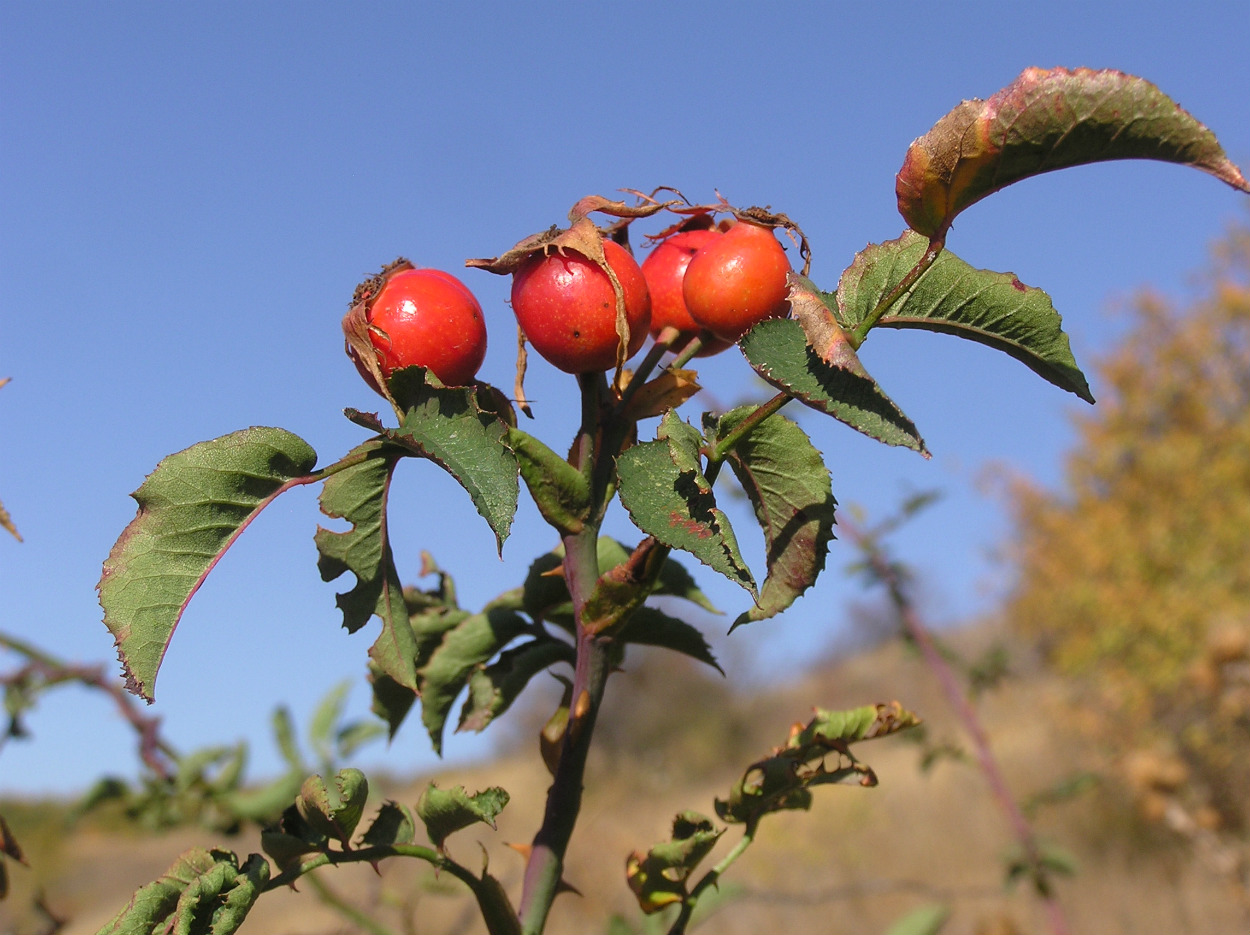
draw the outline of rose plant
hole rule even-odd
[[[545,229],[493,258],[467,261],[470,266],[513,277],[512,303],[521,335],[517,385],[511,397],[475,377],[485,339],[478,303],[451,277],[401,264],[361,287],[343,324],[349,355],[392,406],[394,419],[352,409],[345,413],[367,436],[345,456],[319,469],[312,446],[284,429],[252,427],[166,457],[134,495],[140,509],[106,560],[99,595],[131,690],[148,699],[183,608],[226,549],[263,508],[292,487],[319,483],[321,510],[351,527],[315,533],[323,579],[355,578],[337,597],[345,628],[354,633],[377,617],[381,627],[367,656],[375,709],[393,734],[416,709],[436,751],[459,697],[458,729],[481,731],[505,713],[536,674],[552,670],[567,688],[541,735],[541,749],[552,778],[542,821],[529,844],[521,892],[510,895],[493,875],[454,861],[443,844],[455,830],[492,821],[509,800],[505,790],[428,789],[414,807],[389,801],[366,817],[367,779],[356,769],[310,777],[261,835],[265,855],[193,850],[119,912],[107,932],[235,931],[256,899],[320,866],[406,857],[427,861],[469,888],[491,933],[540,933],[567,874],[564,857],[582,805],[584,772],[606,684],[633,644],[659,646],[717,665],[701,632],[647,600],[654,595],[707,602],[676,555],[685,552],[746,592],[732,629],[782,613],[818,579],[835,530],[835,503],[829,471],[805,431],[779,411],[794,400],[882,442],[929,456],[920,432],[861,364],[856,352],[874,328],[916,328],[952,334],[1002,350],[1059,388],[1094,401],[1048,295],[1011,274],[977,269],[946,249],[947,234],[960,211],[1007,185],[1046,171],[1109,159],[1150,158],[1197,167],[1245,193],[1250,187],[1207,129],[1147,81],[1114,71],[1029,69],[988,100],[964,101],[909,147],[895,187],[906,229],[897,239],[864,247],[828,292],[809,280],[810,249],[796,222],[770,210],[690,202],[664,188],[629,203],[591,196],[573,206],[567,227]],[[626,855],[626,881],[646,913],[674,907],[669,931],[685,931],[694,908],[752,842],[765,815],[808,806],[818,785],[877,781],[852,745],[908,728],[917,718],[896,702],[837,712],[822,710],[753,762],[708,815],[684,811],[674,820],[672,840]],[[553,550],[536,558],[525,580],[477,610],[460,607],[451,588],[405,588],[388,537],[387,493],[397,463],[422,458],[455,476],[503,548],[524,485],[553,534]],[[570,447],[551,447],[518,422],[526,343],[576,381],[582,420]],[[769,401],[690,419],[678,410],[699,388],[686,364],[716,341],[737,343],[750,368],[777,390]],[[744,560],[729,520],[717,504],[716,481],[728,465],[752,504],[767,546],[762,578]],[[391,310],[390,291],[419,278],[419,291],[457,308],[460,325],[441,318],[428,332]],[[600,536],[603,519],[617,498],[642,535],[630,545]],[[628,251],[632,230],[668,218],[641,270]],[[710,870],[699,871],[733,825],[742,833]],[[673,316],[675,277],[691,323]],[[450,335],[464,333],[467,346],[449,361]],[[652,349],[626,370],[651,328]]]

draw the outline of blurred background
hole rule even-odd
[[[33,3],[0,3],[0,379],[0,499],[25,541],[0,536],[0,629],[76,662],[109,661],[114,653],[93,591],[105,555],[136,509],[128,495],[164,455],[249,425],[279,425],[307,438],[327,464],[365,437],[340,411],[379,405],[343,353],[339,322],[357,282],[399,255],[460,274],[485,306],[491,343],[481,378],[510,388],[516,347],[505,279],[462,267],[466,258],[497,255],[525,235],[559,223],[581,195],[673,185],[693,200],[768,205],[799,222],[813,246],[813,279],[830,290],[858,250],[901,233],[893,183],[908,143],[964,98],[990,96],[1028,66],[1114,68],[1146,77],[1216,132],[1233,161],[1249,165],[1250,10],[1243,4],[1164,5],[955,3],[938,10],[857,4],[575,4]],[[899,556],[915,568],[927,618],[940,627],[993,617],[1021,596],[1021,534],[1051,492],[1075,496],[1064,458],[1083,439],[1071,416],[1082,405],[1003,355],[942,335],[881,330],[863,347],[863,363],[924,434],[934,460],[878,445],[828,420],[800,419],[830,463],[838,503],[880,518],[919,490],[943,494],[891,540]],[[1134,162],[1085,167],[1023,182],[962,214],[947,246],[973,266],[1011,272],[1051,294],[1099,398],[1119,384],[1090,365],[1139,332],[1131,298],[1142,287],[1181,308],[1212,294],[1211,246],[1245,215],[1245,199],[1203,174],[1175,166]],[[316,491],[287,493],[251,526],[196,596],[170,645],[151,710],[183,748],[248,741],[250,777],[281,770],[266,715],[283,704],[304,724],[328,687],[350,679],[347,716],[366,717],[365,655],[373,627],[349,636],[315,564]],[[885,624],[845,568],[855,550],[834,542],[823,580],[786,615],[723,635],[744,602],[741,590],[702,568],[691,568],[726,618],[696,617],[737,690],[796,683]],[[398,472],[390,512],[400,575],[415,580],[423,548],[456,578],[462,604],[474,608],[521,581],[531,560],[554,544],[533,508],[523,504],[501,558],[463,491],[431,465],[413,462]],[[23,720],[34,741],[6,743],[0,762],[0,795],[78,793],[99,775],[135,776],[133,735],[100,695],[66,687]],[[527,385],[537,419],[529,428],[558,450],[572,434],[571,379],[533,357]],[[743,358],[734,350],[699,365],[704,392],[687,410],[724,408],[761,392]],[[436,766],[427,739],[415,721],[352,761],[403,776]],[[499,751],[494,735],[448,737],[446,761],[466,765]],[[1115,643],[1062,657],[1092,664],[1133,643],[1131,628]],[[749,562],[763,558],[742,505],[733,505]],[[1028,630],[1048,660],[1054,631],[1041,621]],[[1186,652],[1200,656],[1207,631],[1195,623]],[[607,531],[632,535],[620,516]]]

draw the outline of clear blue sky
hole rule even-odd
[[[164,454],[251,424],[281,425],[309,439],[326,464],[364,437],[340,412],[379,404],[344,356],[338,322],[357,281],[397,255],[455,271],[555,222],[580,195],[673,184],[695,198],[770,205],[801,223],[815,248],[814,279],[829,289],[860,247],[901,233],[892,184],[908,143],[964,97],[987,97],[1029,65],[1111,67],[1148,77],[1214,130],[1236,162],[1250,164],[1250,5],[949,3],[944,5],[639,3],[583,4],[65,3],[0,0],[0,377],[0,495],[27,541],[0,540],[0,626],[79,662],[113,658],[93,588],[111,543],[135,512],[129,494]],[[940,487],[947,497],[898,539],[903,557],[924,569],[936,619],[950,620],[991,606],[1003,574],[988,558],[1005,531],[1002,509],[976,492],[977,474],[996,461],[1054,484],[1069,435],[1065,414],[1079,403],[989,349],[925,333],[877,332],[864,348],[863,361],[923,432],[935,459],[870,444],[832,422],[803,420],[832,467],[836,497],[882,513],[908,491]],[[168,652],[154,710],[182,748],[249,738],[258,775],[276,768],[266,724],[272,706],[287,702],[302,721],[330,683],[354,678],[353,712],[368,708],[361,676],[373,628],[349,637],[315,568],[316,494],[300,489],[279,500],[246,534],[195,599]],[[1115,337],[1109,307],[1143,284],[1181,295],[1211,240],[1245,209],[1245,198],[1199,172],[1159,164],[1113,163],[1029,180],[967,211],[948,246],[974,265],[1011,272],[1051,293],[1086,364]],[[465,495],[433,467],[414,462],[402,470],[391,510],[400,571],[411,577],[423,547],[456,576],[471,607],[520,581],[531,558],[552,542],[532,507],[523,506],[501,562]],[[0,753],[0,791],[71,790],[104,773],[134,773],[133,740],[103,699],[63,689],[28,720],[36,739]],[[732,675],[765,680],[819,655],[840,631],[856,587],[838,573],[852,555],[835,542],[826,578],[786,616],[723,637],[724,620],[702,620]],[[487,312],[492,341],[482,377],[510,387],[514,342],[506,279],[465,271]],[[540,362],[531,368],[537,432],[559,448],[571,429],[569,380]],[[408,770],[432,761],[420,724],[406,724],[389,752],[377,745],[363,761]],[[713,400],[729,404],[752,387],[747,364],[733,351],[703,368]],[[743,608],[741,591],[700,570],[709,591],[731,613]],[[451,758],[481,753],[488,741],[450,739]],[[744,516],[739,529],[759,558]]]

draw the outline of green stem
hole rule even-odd
[[[664,354],[669,350],[672,343],[681,333],[675,328],[669,325],[656,336],[655,342],[648,353],[635,369],[629,383],[625,388],[615,408],[615,413],[621,413],[638,390],[645,382]]]
[[[314,872],[306,876],[306,881],[315,892],[321,902],[333,909],[360,929],[373,935],[395,935],[391,930],[338,895]]]
[[[733,430],[706,452],[709,462],[709,472],[713,466],[718,464],[748,435],[764,420],[778,411],[794,397],[784,392],[780,392],[762,405],[741,421]],[[715,475],[709,474],[709,480],[714,479]]]
[[[678,369],[685,366],[705,345],[712,336],[710,331],[702,330],[686,343],[673,361],[668,366],[673,369]]]
[[[746,823],[743,836],[730,852],[717,864],[704,875],[682,903],[680,912],[670,929],[668,935],[684,935],[699,898],[707,889],[716,885],[721,877],[728,869],[747,849],[753,842],[758,826],[758,818]]]
[[[944,240],[940,239],[932,241],[919,261],[888,294],[881,299],[873,309],[848,336],[854,349],[859,349],[868,333],[891,306],[918,281],[921,276],[932,266],[944,248]]]

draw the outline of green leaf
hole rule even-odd
[[[928,456],[927,450],[914,425],[883,392],[864,368],[848,345],[843,348],[836,365],[825,361],[810,347],[800,323],[789,319],[772,319],[760,323],[739,341],[740,347],[750,364],[763,379],[812,408],[825,413],[861,432],[886,444],[906,447]]]
[[[294,727],[289,710],[283,706],[278,706],[271,715],[271,727],[273,731],[277,747],[288,767],[299,772],[306,772],[305,766],[296,741]]]
[[[887,935],[939,935],[952,913],[952,909],[946,904],[928,904],[912,911],[896,921],[887,931]]]
[[[1095,402],[1085,377],[1075,361],[1059,315],[1045,291],[1023,284],[1014,274],[975,269],[947,249],[910,289],[895,301],[877,324],[897,328],[916,328],[956,335],[1004,352],[1028,366],[1042,378],[1088,402]],[[928,240],[908,230],[899,239],[864,248],[842,275],[837,292],[838,315],[845,328],[853,329],[893,290],[927,250]]]
[[[824,567],[828,543],[833,537],[835,502],[829,472],[822,457],[799,426],[777,413],[760,423],[728,453],[727,460],[750,500],[765,537],[768,571],[756,606],[737,617],[734,626],[771,617],[785,610],[813,583]],[[709,438],[722,439],[756,409],[746,405],[715,419],[704,417]]]
[[[320,498],[321,509],[327,516],[346,519],[354,527],[345,533],[319,528],[314,539],[320,554],[318,565],[323,580],[330,581],[351,570],[357,580],[352,590],[338,594],[335,601],[344,614],[344,627],[354,633],[375,614],[382,620],[382,631],[368,653],[377,668],[399,685],[414,691],[417,687],[415,663],[416,643],[386,530],[386,508],[390,479],[402,449],[380,439],[372,439],[356,448],[344,460],[360,457],[361,461],[326,478]]]
[[[702,633],[694,626],[678,618],[673,617],[655,608],[645,606],[635,610],[614,638],[621,643],[657,646],[677,651],[709,665],[723,673]]]
[[[324,694],[318,704],[311,719],[308,732],[311,745],[322,763],[327,764],[334,760],[334,736],[335,728],[342,715],[347,696],[353,686],[350,681],[344,680]]]
[[[516,456],[521,474],[542,516],[562,534],[575,533],[581,530],[589,516],[591,499],[588,481],[582,473],[536,438],[519,429],[511,428],[508,433],[508,442]]]
[[[627,860],[626,876],[643,912],[650,914],[684,900],[687,894],[685,881],[698,865],[712,850],[725,829],[716,829],[710,819],[696,812],[687,811],[678,814],[674,820],[671,840],[654,846],[645,854],[635,851]]]
[[[509,802],[509,794],[502,788],[494,787],[469,795],[461,785],[449,790],[440,790],[432,781],[419,798],[416,807],[416,815],[425,825],[429,838],[434,845],[441,850],[447,837],[457,831],[477,823],[484,823],[495,829],[495,820]]]
[[[210,935],[229,935],[237,931],[269,879],[269,864],[258,855],[251,855],[240,868],[235,854],[218,850],[208,851],[197,848],[183,853],[163,876],[135,893],[127,906],[100,931],[100,935],[156,935],[160,933],[206,933]]]
[[[317,459],[314,450],[299,437],[278,428],[254,427],[194,446],[163,459],[133,495],[140,509],[118,539],[105,562],[98,589],[106,625],[115,638],[128,689],[151,702],[157,672],[176,626],[190,599],[229,546],[264,507],[288,487],[305,482]]]
[[[444,725],[456,697],[465,686],[473,672],[512,641],[530,629],[528,621],[518,613],[508,608],[494,608],[468,616],[446,634],[419,673],[423,723],[429,733],[435,752],[441,754]]]
[[[468,696],[462,708],[457,731],[481,731],[506,711],[534,675],[561,661],[576,666],[576,651],[571,644],[556,639],[530,640],[500,654],[498,659],[488,666],[474,670],[468,679]]]
[[[665,545],[690,552],[702,562],[756,595],[755,583],[741,556],[737,542],[727,517],[716,505],[711,486],[702,470],[700,450],[702,439],[698,432],[670,410],[662,420],[656,441],[635,445],[620,456],[618,466],[620,496],[635,525]]]
[[[1214,135],[1152,84],[1140,78],[1110,70],[1030,68],[988,100],[965,100],[910,146],[896,182],[899,211],[912,229],[934,239],[943,239],[955,216],[969,205],[1014,182],[1049,171],[1101,161],[1121,159],[1151,159],[1193,166],[1246,193],[1250,186],[1236,166],[1228,160]]]
[[[872,769],[855,758],[848,749],[851,743],[882,737],[916,725],[920,720],[896,703],[889,705],[872,705],[846,711],[829,711],[817,709],[813,718],[806,726],[793,728],[786,744],[768,756],[749,765],[726,799],[715,801],[716,813],[725,821],[746,823],[758,821],[763,815],[782,810],[809,809],[812,799],[811,788],[820,785],[855,781],[862,786],[875,786],[878,780]]]
[[[347,846],[363,813],[368,795],[368,780],[359,769],[347,768],[338,771],[329,784],[319,775],[310,776],[302,784],[296,803],[299,813],[315,832],[335,838]]]
[[[492,399],[480,407],[474,388],[444,388],[425,384],[423,368],[408,368],[395,375],[390,382],[392,393],[405,412],[398,430],[384,433],[390,438],[444,468],[466,489],[479,513],[492,526],[500,551],[507,536],[517,508],[519,487],[517,459],[507,444],[508,427],[493,407]]]
[[[415,824],[412,812],[406,806],[387,800],[381,807],[379,812],[361,838],[361,844],[368,846],[391,845],[402,845],[412,843],[415,833]]]

